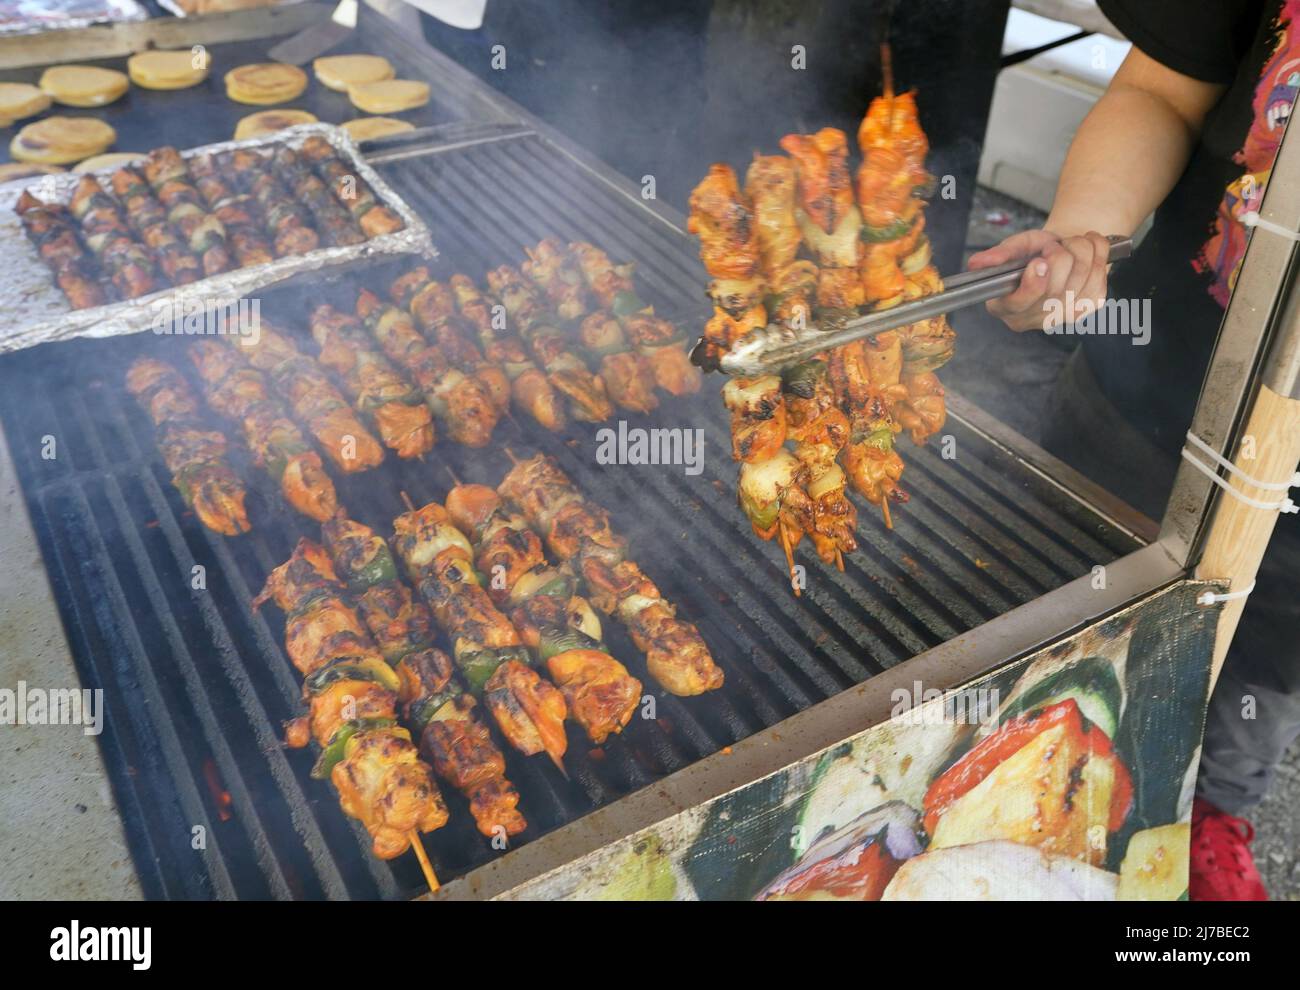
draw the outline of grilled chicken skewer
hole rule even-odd
[[[316,227],[326,244],[333,246],[347,246],[364,242],[367,237],[350,213],[331,193],[329,188],[304,160],[289,147],[283,146],[274,151],[273,160],[275,168],[297,200],[309,209]]]
[[[259,207],[250,194],[238,192],[223,178],[210,154],[201,154],[190,159],[187,165],[197,188],[213,215],[223,225],[229,245],[241,267],[268,263],[276,257],[263,233],[264,224]]]
[[[148,413],[155,424],[160,451],[172,477],[173,484],[204,525],[213,531],[229,537],[251,530],[244,506],[245,488],[226,460],[227,442],[223,433],[203,429],[197,396],[175,367],[155,359],[140,358],[131,365],[126,378],[127,389]]]
[[[376,349],[373,340],[359,320],[328,305],[321,305],[311,315],[311,332],[319,347],[319,362],[334,371],[352,399],[357,411],[370,419],[384,444],[403,458],[419,457],[433,448],[435,436],[431,413],[418,390],[402,377],[384,355]]]
[[[607,511],[587,500],[551,458],[539,455],[516,463],[496,490],[543,538],[555,557],[571,564],[584,581],[592,604],[603,612],[615,615],[626,627],[635,645],[645,654],[648,672],[664,689],[676,695],[691,696],[721,687],[724,677],[695,626],[675,617],[675,609],[627,555],[627,541],[612,531]]]
[[[333,482],[323,468],[320,456],[288,415],[282,403],[272,395],[265,373],[252,367],[240,347],[231,347],[212,339],[199,339],[192,346],[190,357],[204,383],[208,404],[221,415],[241,426],[247,446],[252,450],[257,464],[276,480],[286,501],[300,513],[321,522],[333,517],[338,504]]]
[[[394,281],[390,287],[390,297],[393,303],[411,314],[428,343],[438,348],[451,365],[459,371],[476,379],[488,393],[500,415],[507,412],[511,398],[511,387],[509,377],[500,365],[487,359],[472,338],[472,329],[458,312],[454,295],[448,287],[431,279],[426,266],[419,266]]]
[[[384,658],[397,672],[400,682],[398,693],[407,727],[416,735],[421,753],[440,776],[466,797],[481,834],[492,838],[502,829],[507,836],[519,835],[528,824],[517,808],[519,795],[505,775],[505,760],[477,713],[475,698],[465,691],[446,654],[433,647],[433,619],[426,607],[400,579],[388,544],[369,528],[340,514],[322,526],[323,537],[337,572],[347,584],[357,608]]]
[[[393,545],[410,579],[451,642],[454,661],[471,693],[481,697],[511,746],[528,756],[544,751],[562,772],[567,740],[563,723],[568,711],[562,693],[532,670],[530,655],[518,631],[494,605],[474,569],[472,548],[467,538],[455,527],[444,507],[433,501],[418,509],[412,508],[395,520]]]
[[[15,206],[26,234],[36,248],[41,259],[53,272],[56,282],[74,309],[84,309],[104,304],[107,298],[102,288],[96,283],[92,257],[83,246],[77,234],[77,227],[67,209],[60,204],[45,203],[33,196],[30,191],[24,189]]]
[[[379,203],[369,185],[340,158],[328,141],[321,137],[313,137],[305,141],[300,151],[301,156],[310,161],[336,197],[348,210],[368,238],[401,230],[406,225],[394,211]]]
[[[316,440],[322,452],[344,473],[358,473],[377,466],[383,461],[383,447],[361,422],[349,404],[330,381],[324,370],[316,360],[300,352],[289,336],[262,320],[257,338],[228,337],[231,346],[242,348],[254,368],[267,372],[279,393],[286,400],[296,419]]]
[[[223,168],[229,171],[240,188],[251,196],[271,238],[276,257],[309,253],[320,245],[320,237],[311,225],[306,210],[291,197],[288,191],[271,170],[267,161],[262,155],[249,149],[236,149],[220,155],[218,160]]]
[[[571,716],[585,730],[591,742],[598,745],[628,724],[641,697],[641,684],[602,645],[600,622],[586,600],[574,595],[576,578],[567,566],[556,568],[548,562],[540,539],[522,516],[507,511],[499,495],[490,486],[456,484],[444,502],[453,524],[473,542],[477,571],[491,576],[489,595],[498,606],[510,609],[510,619],[563,692]]]
[[[686,347],[688,337],[670,323],[656,316],[652,309],[636,295],[631,276],[633,268],[631,264],[615,266],[604,252],[590,243],[580,241],[569,244],[568,256],[581,274],[586,287],[619,322],[629,344],[646,364],[656,385],[673,396],[693,394],[700,389],[702,378],[700,370],[691,364]]]
[[[108,276],[119,298],[128,299],[142,296],[161,287],[151,254],[145,246],[132,238],[129,228],[116,203],[93,175],[84,175],[75,188],[69,208],[80,224],[84,241],[95,255],[100,267]]]
[[[549,313],[538,289],[515,268],[501,266],[487,274],[488,288],[504,306],[512,325],[526,342],[532,355],[545,371],[550,384],[569,400],[569,413],[574,419],[585,422],[601,422],[612,416],[613,410],[603,381],[589,371],[585,363],[572,352],[564,335],[555,325],[558,321]]]
[[[153,194],[147,181],[136,169],[126,166],[115,172],[110,180],[113,193],[122,204],[129,222],[141,239],[150,249],[163,273],[173,286],[185,285],[203,277],[202,261],[177,236],[162,204]]]
[[[189,250],[201,260],[204,275],[210,276],[229,270],[233,265],[226,241],[225,231],[220,221],[208,211],[183,159],[174,147],[162,147],[150,152],[142,165],[142,171],[160,202],[167,212],[167,219],[185,237]]]
[[[796,229],[794,166],[759,157],[751,167],[746,181],[759,200],[753,210],[730,167],[717,164],[691,195],[690,229],[700,235],[706,269],[714,278],[708,289],[715,300],[715,314],[705,332],[713,349],[725,352],[746,329],[766,325],[769,284],[765,264],[770,262],[785,293],[776,297],[775,309],[792,321],[805,320],[817,279],[792,258],[791,240]],[[857,548],[851,531],[857,516],[843,492],[843,474],[832,471],[823,446],[807,446],[802,460],[785,449],[790,427],[784,383],[776,375],[729,380],[722,393],[732,417],[733,458],[742,464],[738,486],[738,499],[756,535],[765,540],[779,537],[796,596],[801,592],[795,579],[794,551],[806,534],[812,538],[822,558],[842,567],[842,554]],[[811,425],[800,422],[812,435]],[[813,410],[801,409],[804,418]]]
[[[254,611],[270,599],[286,614],[286,651],[304,679],[303,691],[309,712],[286,724],[286,745],[300,748],[314,739],[321,751],[311,776],[333,781],[345,813],[360,820],[371,836],[374,855],[391,860],[407,850],[420,832],[431,832],[446,824],[448,813],[429,766],[421,760],[407,730],[396,723],[400,680],[382,656],[346,597],[346,589],[334,571],[328,554],[320,545],[302,539],[290,559],[273,570],[253,605]]]
[[[500,417],[491,395],[479,380],[453,367],[440,348],[427,342],[417,329],[410,314],[381,300],[369,290],[361,290],[355,310],[389,360],[404,370],[417,387],[451,439],[466,446],[478,448],[487,445]]]
[[[591,312],[591,298],[581,269],[566,247],[554,238],[548,238],[527,250],[529,257],[521,266],[521,271],[534,281],[561,320],[578,326],[578,342],[588,358],[598,364],[598,373],[608,395],[618,407],[647,414],[658,406],[658,401],[654,394],[655,380],[651,364],[633,349],[618,319],[610,309]]]
[[[502,368],[510,383],[512,401],[545,428],[552,431],[562,430],[568,421],[558,395],[545,374],[530,357],[523,341],[518,335],[506,332],[505,321],[499,327],[494,324],[490,303],[469,277],[462,274],[454,274],[448,281],[461,315],[477,332],[486,360]]]

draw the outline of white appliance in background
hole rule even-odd
[[[1092,34],[1002,70],[997,79],[978,175],[980,184],[1044,211],[1049,211],[1067,148],[1082,120],[1104,90],[1131,47],[1129,43],[1104,34]],[[1040,47],[1078,33],[1079,26],[1018,9],[1011,9],[1003,42],[1003,56]],[[1033,0],[1035,9],[1060,9],[1064,17],[1080,6],[1079,0],[1048,2]],[[1088,3],[1092,17],[1079,16],[1087,28],[1096,27],[1100,16],[1094,4]]]

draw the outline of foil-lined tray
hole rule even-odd
[[[179,18],[199,16],[186,11],[181,5],[173,0],[156,0],[160,8]],[[275,6],[284,6],[304,2],[306,0],[269,0],[261,5],[266,7]],[[239,8],[243,10],[252,8]]]
[[[52,30],[76,29],[107,22],[142,21],[148,19],[148,10],[135,0],[0,0],[0,37],[34,34]]]
[[[245,140],[220,142],[181,151],[182,158],[237,148],[269,148],[286,144],[296,149],[312,136],[324,136],[361,179],[369,185],[380,202],[397,212],[406,225],[402,230],[368,239],[357,245],[318,248],[305,254],[282,257],[263,265],[235,269],[182,286],[165,288],[144,296],[80,310],[73,309],[23,230],[14,206],[24,190],[29,189],[41,200],[67,203],[82,175],[69,172],[31,177],[0,185],[0,261],[6,269],[0,283],[0,353],[76,337],[108,337],[139,332],[152,327],[162,311],[179,312],[208,305],[214,300],[236,300],[263,288],[324,270],[353,266],[380,255],[413,254],[437,257],[426,225],[365,161],[346,132],[334,125],[316,122]],[[92,173],[103,180],[115,170],[111,168]]]

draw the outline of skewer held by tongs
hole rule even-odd
[[[785,326],[770,325],[742,336],[715,365],[706,368],[704,341],[698,343],[692,353],[692,361],[706,370],[719,370],[729,375],[752,376],[775,373],[809,359],[821,352],[1007,295],[1019,285],[1028,263],[1017,260],[992,268],[963,272],[944,279],[945,290],[938,293],[831,325],[812,326],[800,334]],[[1129,258],[1133,247],[1131,237],[1110,234],[1109,262]]]

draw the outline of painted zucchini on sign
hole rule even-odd
[[[1217,608],[1198,607],[1194,598],[1206,585],[1184,582],[989,675],[913,706],[900,703],[893,718],[802,762],[606,847],[506,895],[526,899],[807,899],[894,900],[937,899],[1177,899],[1186,897],[1190,806],[1205,714]]]

